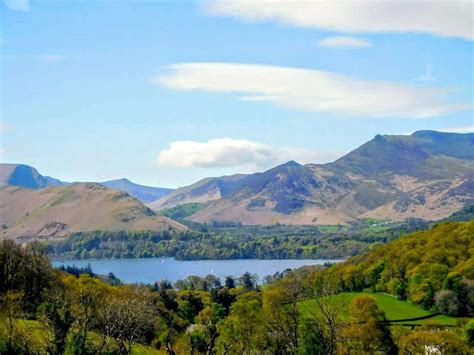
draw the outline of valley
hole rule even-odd
[[[434,223],[466,209],[474,202],[474,134],[460,134],[429,131],[420,131],[408,136],[378,136],[332,163],[303,165],[292,161],[260,173],[208,178],[191,185],[173,190],[140,185],[124,179],[95,183],[69,183],[41,175],[35,168],[25,165],[1,164],[0,210],[1,238],[22,241],[42,240],[51,256],[66,258],[113,258],[174,257],[181,260],[216,259],[298,259],[345,258],[356,255],[412,231],[429,228]]]

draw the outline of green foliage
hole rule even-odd
[[[244,259],[251,258],[268,259],[343,258],[356,255],[375,246],[397,238],[403,233],[428,227],[424,221],[410,221],[406,223],[393,223],[385,221],[372,222],[372,223],[363,222],[348,226],[290,226],[282,225],[260,226],[243,226],[232,223],[217,223],[209,225],[193,225],[193,227],[204,231],[190,230],[182,232],[170,231],[155,232],[151,231],[134,232],[118,231],[102,231],[75,233],[64,240],[51,243],[47,246],[47,252],[53,257],[82,259],[91,258],[127,258],[172,256],[180,260],[221,259]]]
[[[425,309],[429,309],[435,306],[435,295],[444,289],[452,292],[439,294],[439,310],[448,314],[469,315],[474,311],[473,299],[474,265],[474,260],[471,253],[474,248],[474,220],[463,223],[448,223],[440,224],[428,231],[420,231],[375,249],[369,253],[358,256],[325,271],[316,278],[319,284],[337,291],[360,291],[367,288],[392,294],[420,305]],[[446,306],[444,301],[448,294],[451,301],[456,301],[456,305]]]
[[[195,213],[206,207],[207,204],[203,203],[188,203],[180,205],[174,207],[168,208],[161,211],[160,212],[161,215],[171,218],[171,219],[180,221],[185,219]]]
[[[149,354],[157,352],[173,354],[225,353],[229,354],[278,353],[283,354],[390,353],[422,353],[429,345],[444,353],[463,354],[469,351],[469,343],[473,338],[472,324],[445,316],[438,316],[412,324],[426,326],[413,331],[407,328],[394,327],[387,320],[421,317],[431,313],[419,307],[433,304],[433,311],[450,306],[454,298],[459,301],[457,313],[469,312],[472,295],[473,262],[471,258],[473,222],[442,224],[430,231],[418,232],[341,264],[301,269],[283,272],[262,287],[257,285],[251,274],[247,274],[236,283],[229,278],[224,283],[212,276],[201,278],[192,275],[179,283],[179,290],[166,281],[151,285],[123,285],[105,282],[89,270],[53,270],[47,258],[36,248],[27,248],[7,242],[0,244],[0,268],[3,277],[0,292],[0,352],[5,353],[57,353],[80,354],[105,353],[136,353]],[[383,293],[368,293],[372,289],[405,296],[419,305]],[[96,239],[76,241],[91,253]],[[173,240],[173,233],[159,235],[159,240]],[[28,295],[30,284],[41,291]],[[125,244],[132,236],[118,234]],[[340,293],[347,290],[366,290],[356,293]],[[185,237],[190,239],[199,234],[187,233]]]

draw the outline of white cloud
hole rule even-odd
[[[391,32],[404,33],[408,32],[419,33],[426,33],[446,37],[458,37],[470,40],[474,39],[473,31],[472,2],[468,0],[400,0],[390,1],[368,0],[339,0],[325,1],[317,0],[293,1],[271,0],[212,0],[207,3],[207,9],[210,14],[240,17],[252,21],[267,21],[271,20],[296,26],[311,27],[347,33],[384,33]]]
[[[381,117],[422,118],[446,114],[469,108],[467,104],[452,103],[448,101],[449,90],[445,89],[420,87],[390,82],[363,80],[330,72],[277,66],[225,63],[187,63],[173,65],[169,74],[152,78],[153,82],[173,89],[190,90],[204,90],[216,92],[227,92],[240,94],[240,98],[247,101],[270,102],[284,107],[316,112],[329,112],[356,116]]]
[[[436,81],[436,79],[433,75],[433,66],[429,65],[427,65],[425,69],[425,73],[420,76],[415,78],[414,80],[420,82],[432,82]]]
[[[12,10],[23,11],[28,11],[30,10],[29,1],[27,0],[3,0],[3,2],[8,8]]]
[[[318,42],[317,44],[319,47],[336,48],[359,48],[370,47],[371,43],[363,39],[355,37],[343,36],[331,36],[333,37],[328,37]]]
[[[329,152],[314,152],[300,148],[292,148],[288,147],[280,148],[273,147],[269,145],[242,139],[222,138],[211,139],[206,142],[188,141],[179,141],[171,142],[168,148],[161,151],[158,156],[156,162],[159,167],[169,167],[188,168],[192,167],[209,168],[218,168],[239,167],[245,170],[253,170],[264,169],[291,160],[295,160],[301,163],[314,163],[331,161],[342,154]]]
[[[41,54],[36,56],[36,58],[41,62],[50,64],[51,63],[55,63],[60,61],[65,57],[61,55],[51,54]]]
[[[472,126],[453,127],[451,128],[440,129],[438,130],[442,132],[457,133],[474,133],[474,125],[470,125]]]

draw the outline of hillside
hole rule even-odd
[[[154,187],[146,186],[134,183],[127,179],[124,178],[122,179],[113,180],[102,182],[100,184],[120,191],[127,192],[131,196],[135,198],[144,203],[148,203],[159,199],[170,194],[173,190],[173,189]]]
[[[190,203],[205,203],[219,199],[230,195],[244,185],[250,175],[237,174],[235,175],[212,178],[203,179],[191,185],[179,188],[168,195],[147,205],[154,210],[161,210],[179,205]]]
[[[437,225],[430,230],[416,232],[384,245],[379,246],[372,251],[352,258],[325,271],[317,276],[316,284],[323,290],[329,290],[333,292],[370,290],[389,293],[402,299],[407,299],[428,309],[434,305],[436,300],[447,295],[451,296],[452,315],[465,315],[474,313],[474,301],[472,297],[474,282],[474,259],[472,253],[474,249],[474,220],[462,223],[452,222]]]
[[[165,217],[157,216],[154,212],[126,193],[113,190],[98,184],[87,183],[85,184],[73,184],[62,187],[52,187],[38,190],[9,187],[0,189],[0,223],[3,229],[1,233],[3,238],[19,238],[24,239],[54,237],[62,237],[72,232],[103,230],[111,231],[118,230],[140,231],[145,230],[184,229],[184,226]]]
[[[223,193],[218,184],[221,178],[206,179],[196,184],[178,190],[149,206],[156,210],[192,202],[209,204],[187,218],[195,222],[236,221],[245,224],[330,224],[347,223],[356,219],[367,218],[388,219],[399,221],[414,217],[429,220],[438,220],[446,217],[474,200],[474,134],[459,134],[428,131],[420,131],[408,136],[378,136],[331,164],[309,164],[304,166],[294,162],[289,162],[262,173],[241,176]]]

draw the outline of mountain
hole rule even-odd
[[[27,189],[13,186],[0,188],[0,224],[2,229],[0,233],[3,238],[13,238],[21,240],[39,238],[59,238],[73,232],[101,230],[124,230],[129,231],[173,229],[182,230],[184,226],[165,217],[159,216],[140,202],[126,193],[108,188],[102,185],[93,183],[77,183],[64,186],[49,187],[42,189]]]
[[[149,206],[157,210],[190,202],[208,203],[206,207],[199,210],[187,218],[195,222],[236,221],[246,224],[328,224],[347,223],[358,218],[374,218],[398,220],[414,217],[430,220],[442,219],[474,200],[474,134],[460,134],[429,131],[420,131],[410,135],[380,135],[332,163],[301,165],[295,162],[289,162],[264,172],[242,176],[227,189],[225,195],[218,187],[219,178],[206,179],[196,184],[178,190]]]
[[[121,191],[126,192],[131,196],[139,200],[144,203],[150,203],[170,194],[174,189],[152,187],[136,184],[124,178],[125,179],[120,179],[107,181],[99,183],[105,186],[111,188]]]
[[[0,187],[9,186],[17,186],[27,188],[36,189],[51,186],[65,186],[67,183],[61,181],[50,177],[41,175],[36,169],[30,166],[22,164],[0,164]]]
[[[249,175],[241,174],[234,175],[212,178],[207,178],[199,181],[194,184],[184,187],[178,188],[168,195],[147,205],[154,210],[161,210],[179,205],[191,203],[205,203],[219,199],[230,195],[244,185]]]
[[[53,186],[64,186],[70,184],[51,177],[41,175],[36,169],[30,166],[22,164],[0,164],[0,187],[11,186],[16,186],[25,188],[38,189]],[[99,183],[105,186],[121,191],[125,192],[144,203],[148,203],[159,199],[171,193],[173,189],[162,188],[145,186],[133,183],[127,179],[118,179]]]

